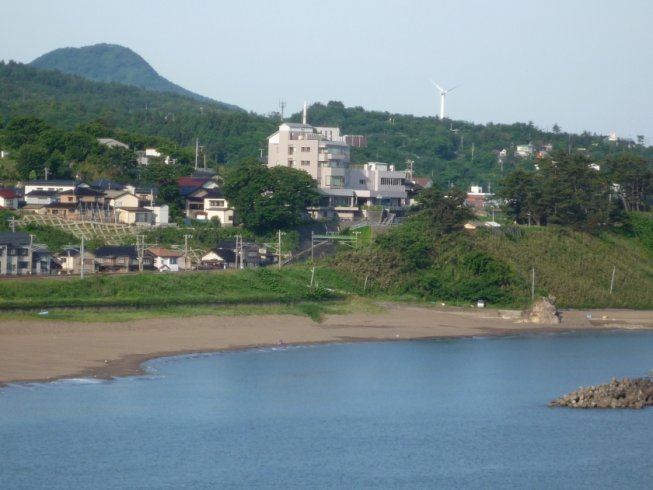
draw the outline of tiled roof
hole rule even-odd
[[[162,257],[182,257],[185,255],[178,251],[157,247],[151,247],[145,250],[155,256]]]
[[[136,259],[138,256],[136,248],[133,246],[113,246],[109,245],[100,247],[96,250],[95,254],[97,258],[106,257],[128,256],[131,258]]]

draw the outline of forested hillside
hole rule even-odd
[[[622,140],[610,141],[603,135],[567,133],[557,126],[553,132],[543,131],[531,123],[481,125],[463,121],[368,111],[360,107],[345,107],[342,103],[331,101],[326,104],[316,103],[308,108],[308,123],[317,126],[331,125],[340,127],[342,134],[359,134],[367,137],[369,143],[366,148],[352,148],[352,163],[379,161],[395,164],[398,169],[404,169],[412,160],[415,175],[432,177],[443,185],[457,185],[464,188],[472,184],[483,186],[485,190],[496,190],[502,178],[518,168],[532,170],[540,157],[549,155],[556,151],[578,152],[599,165],[608,158],[624,152],[644,156],[649,162],[653,156],[653,149],[642,144],[643,140],[634,141]],[[96,122],[105,127],[141,135],[165,138],[182,147],[192,148],[198,139],[210,167],[219,164],[230,165],[244,158],[258,157],[267,151],[267,137],[276,130],[280,122],[279,114],[262,115],[227,110],[218,103],[206,103],[182,96],[157,92],[115,83],[94,82],[74,76],[15,63],[0,62],[0,124],[5,125],[14,117],[34,116],[63,129],[71,129],[81,125]],[[532,153],[521,157],[516,154],[519,145],[528,147]],[[299,123],[302,114],[296,113],[288,119]]]
[[[227,109],[240,110],[236,106],[222,102],[218,102],[190,91],[173,83],[162,77],[140,56],[127,47],[103,43],[79,48],[60,48],[45,54],[30,63],[33,67],[55,70],[68,74],[77,75],[90,80],[105,82],[113,82],[142,88],[155,91],[173,93],[193,98],[201,102],[217,104]]]

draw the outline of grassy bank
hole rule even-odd
[[[324,273],[318,269],[315,273],[304,266],[279,270],[271,268],[213,273],[195,273],[171,274],[149,273],[111,276],[97,275],[86,276],[83,280],[78,277],[54,278],[4,279],[1,284],[0,310],[20,310],[65,307],[99,307],[166,308],[196,305],[226,305],[247,304],[251,305],[276,303],[285,304],[342,299],[347,294],[353,292],[337,275]]]
[[[557,304],[562,307],[604,307],[649,309],[653,307],[653,256],[640,239],[607,233],[597,236],[577,232],[564,228],[533,228],[521,228],[518,233],[479,234],[474,241],[475,246],[511,265],[529,286],[535,272],[535,287],[540,292],[554,295],[557,299]]]

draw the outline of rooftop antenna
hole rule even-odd
[[[457,85],[449,89],[445,89],[433,81],[430,82],[439,90],[440,96],[440,114],[439,116],[441,120],[445,118],[445,98],[447,94],[460,86],[461,85]]]
[[[282,122],[284,118],[284,111],[286,104],[286,103],[283,99],[279,99],[279,104],[280,110],[281,118]]]
[[[305,126],[307,123],[307,103],[308,102],[304,101],[303,110],[303,117],[302,122]]]

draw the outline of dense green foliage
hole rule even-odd
[[[0,62],[0,125],[16,117],[35,116],[59,128],[70,129],[98,121],[104,127],[142,135],[163,137],[181,147],[192,147],[198,138],[210,168],[218,164],[232,164],[246,157],[259,157],[261,149],[267,149],[267,137],[276,130],[280,121],[278,113],[265,116],[235,111],[225,111],[222,107],[180,96],[111,83],[94,82],[73,76],[11,62]],[[442,183],[452,183],[465,189],[470,183],[496,188],[501,178],[517,168],[532,169],[539,151],[545,149],[570,151],[580,148],[592,161],[601,162],[609,158],[617,158],[626,151],[640,155],[648,162],[653,154],[653,149],[636,142],[623,140],[609,141],[603,137],[586,133],[579,135],[558,131],[544,131],[529,123],[479,125],[468,122],[364,110],[360,107],[346,108],[341,102],[315,103],[308,110],[308,122],[317,126],[333,125],[341,128],[343,134],[359,134],[368,137],[368,148],[352,148],[352,160],[360,164],[370,161],[384,161],[405,169],[408,160],[413,161],[415,175],[434,176]],[[515,156],[516,145],[531,143],[535,155],[523,158]],[[297,123],[302,118],[298,112],[289,118]]]
[[[531,283],[534,272],[536,297],[551,295],[556,297],[558,306],[564,308],[653,308],[653,298],[650,293],[653,288],[653,217],[641,214],[636,217],[637,238],[625,237],[612,233],[590,234],[559,226],[539,227],[518,227],[489,230],[477,230],[437,237],[421,227],[408,224],[389,231],[370,246],[357,252],[343,250],[332,262],[332,266],[343,274],[353,274],[357,285],[365,284],[368,294],[460,304],[474,303],[479,299],[486,299],[491,306],[525,308],[531,302]],[[610,292],[613,270],[614,282]]]
[[[247,157],[259,156],[259,148],[267,148],[266,137],[276,129],[278,121],[240,111],[227,110],[218,103],[201,102],[187,97],[113,83],[106,83],[87,80],[79,77],[11,62],[7,63],[0,61],[0,127],[17,117],[36,117],[55,127],[68,130],[86,125],[139,135],[142,141],[123,141],[138,149],[153,145],[146,142],[149,137],[172,141],[171,148],[194,147],[197,138],[202,146],[202,161],[205,155],[209,167]],[[113,137],[105,131],[97,137]]]
[[[317,205],[319,198],[316,181],[307,173],[300,170],[279,166],[270,168],[252,159],[239,164],[228,171],[222,189],[231,206],[235,209],[240,221],[245,228],[260,234],[264,234],[277,229],[287,229],[298,225],[305,221],[307,207]]]
[[[624,226],[628,222],[624,211],[635,210],[640,211],[646,208],[653,186],[653,174],[645,160],[636,155],[623,154],[606,162],[607,170],[602,170],[583,154],[556,152],[551,158],[541,159],[536,171],[515,170],[503,180],[498,196],[504,201],[504,209],[508,217],[516,223],[529,223],[541,225],[552,224],[571,226],[577,229],[595,232],[616,226]]]
[[[80,307],[101,306],[156,307],[171,307],[179,305],[266,303],[283,303],[335,299],[342,297],[336,290],[352,292],[337,275],[319,274],[320,287],[307,287],[310,281],[311,271],[306,268],[297,267],[280,271],[273,269],[255,269],[217,273],[163,274],[150,273],[107,276],[93,275],[83,278],[57,278],[28,280],[10,279],[3,280],[3,293],[0,297],[0,309],[65,307],[71,305]]]
[[[59,71],[63,73],[80,76],[87,79],[103,82],[113,82],[161,92],[169,92],[189,97],[204,102],[216,103],[216,102],[176,85],[162,77],[140,56],[128,48],[116,45],[106,44],[98,44],[79,48],[60,48],[45,54],[34,60],[30,65],[39,68]],[[220,103],[225,108],[238,110],[237,106]]]

